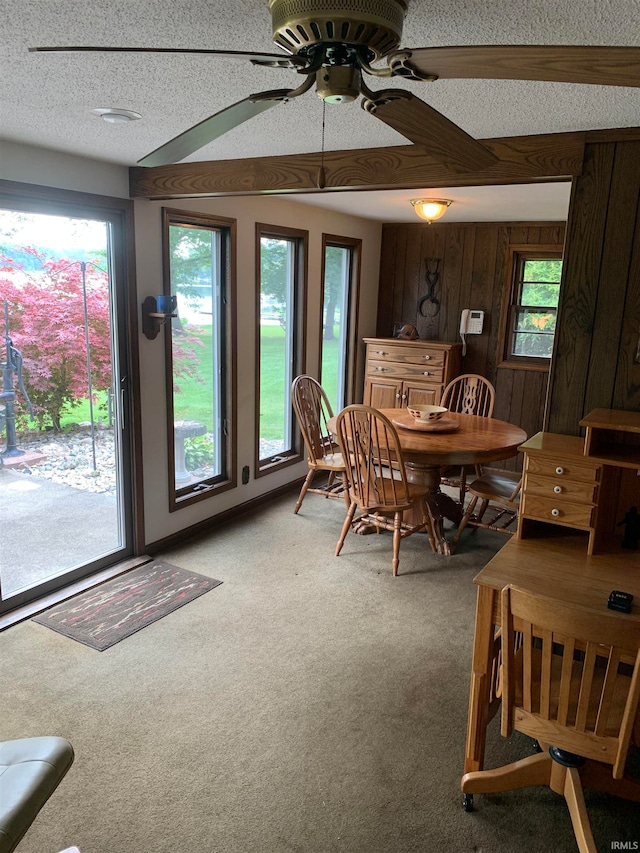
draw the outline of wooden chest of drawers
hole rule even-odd
[[[436,341],[404,341],[394,338],[390,339],[364,338],[367,349],[366,355],[364,403],[375,408],[400,408],[409,405],[438,404],[445,386],[460,373],[461,355],[461,344]]]
[[[518,527],[519,539],[535,535],[535,522],[541,522],[584,530],[589,532],[588,554],[593,554],[598,500],[603,465],[584,456],[584,442],[581,437],[539,433],[520,446],[525,455],[523,475],[524,479]]]

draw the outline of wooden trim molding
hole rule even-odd
[[[325,192],[329,191],[451,186],[490,185],[564,179],[581,174],[585,140],[585,132],[532,135],[480,140],[499,159],[495,165],[477,172],[454,173],[430,156],[423,147],[415,145],[325,152],[322,160],[326,176],[324,190],[317,188],[317,177],[321,162],[321,153],[220,161],[190,162],[150,168],[134,167],[130,168],[130,193],[132,198],[165,199],[266,193]]]

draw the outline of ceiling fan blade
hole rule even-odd
[[[264,92],[249,97],[232,105],[205,119],[158,148],[138,161],[138,165],[150,167],[171,164],[178,162],[244,122],[288,99],[291,90],[283,89]]]
[[[368,98],[362,102],[363,108],[416,144],[424,146],[431,155],[453,172],[482,170],[498,162],[497,158],[486,148],[439,112],[408,91],[392,89],[373,93],[375,99]]]
[[[287,56],[288,55],[254,52],[213,50],[203,49],[120,47],[74,46],[65,46],[49,47],[45,46],[28,48],[29,52],[92,52],[115,53],[138,53],[207,55],[221,58],[242,59],[250,61],[254,64],[293,68],[301,67],[308,64],[307,60],[295,55]]]
[[[408,77],[416,71],[414,79],[453,78],[464,78],[541,81],[636,87],[640,87],[640,47],[604,46],[501,46],[483,45],[473,46],[422,48],[397,51],[388,57],[388,63],[397,75]]]

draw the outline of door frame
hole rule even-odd
[[[135,257],[133,203],[130,199],[112,197],[9,181],[0,179],[0,203],[2,207],[26,212],[86,219],[89,209],[113,225],[114,271],[116,282],[122,282],[123,293],[118,292],[118,323],[115,332],[121,357],[121,372],[126,374],[128,381],[124,399],[124,414],[130,425],[128,445],[125,449],[125,464],[129,464],[131,481],[130,510],[131,519],[130,524],[131,551],[124,560],[128,568],[132,558],[141,555],[144,549],[144,510],[143,497],[138,318],[135,273]],[[56,592],[64,599],[64,587],[74,585],[83,580],[90,586],[90,573],[81,578],[80,569],[49,580],[38,586],[38,599]],[[0,615],[26,607],[33,609],[34,598],[26,591],[0,602]],[[102,580],[106,570],[104,564],[94,572]],[[114,559],[114,566],[122,559],[120,555]]]

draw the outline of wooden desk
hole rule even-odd
[[[444,536],[442,525],[443,516],[459,522],[461,515],[461,506],[440,492],[441,467],[450,465],[455,466],[480,464],[503,459],[516,455],[518,448],[527,438],[526,433],[517,426],[495,419],[471,415],[452,413],[450,417],[459,423],[459,430],[441,433],[418,431],[395,424],[403,453],[408,481],[427,487],[427,503],[431,516],[438,553],[450,554],[450,544]],[[406,409],[381,409],[380,411],[393,422],[407,415]],[[335,433],[335,417],[328,422],[329,429]],[[419,515],[415,523],[422,521]]]
[[[629,592],[634,596],[632,614],[618,614],[622,620],[640,620],[640,552],[620,549],[612,553],[586,556],[585,534],[570,534],[558,527],[558,534],[538,539],[510,540],[474,579],[478,589],[464,772],[483,769],[487,725],[491,717],[491,693],[495,627],[500,625],[500,590],[508,584],[585,606],[606,609],[610,592],[614,590]]]

